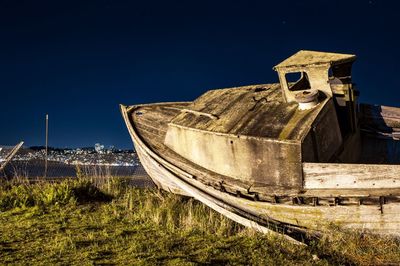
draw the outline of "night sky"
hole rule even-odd
[[[118,103],[129,104],[192,100],[210,89],[253,84],[278,82],[278,77],[271,67],[301,49],[336,52],[353,53],[359,57],[353,67],[353,79],[361,92],[361,101],[396,106],[400,106],[400,90],[398,86],[400,49],[399,1],[325,1],[181,1],[115,1],[109,0],[83,1],[39,1],[0,0],[0,145],[11,145],[23,139],[28,146],[44,144],[45,114],[50,114],[50,145],[57,147],[75,147],[92,146],[97,142],[122,148],[131,148],[132,144],[118,108]]]

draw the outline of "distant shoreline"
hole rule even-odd
[[[148,176],[141,164],[138,161],[131,165],[121,165],[110,163],[95,164],[91,163],[80,163],[74,164],[57,161],[48,160],[47,172],[45,175],[45,160],[34,159],[32,160],[14,160],[5,168],[5,175],[9,177],[19,177],[36,178],[45,176],[51,178],[76,177],[80,174],[83,174],[87,176],[127,176],[125,177],[134,176]],[[77,174],[79,170],[81,173]]]

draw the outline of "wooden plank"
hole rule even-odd
[[[361,119],[361,127],[369,126],[370,127],[380,129],[386,129],[391,128],[396,129],[400,128],[400,108],[396,107],[393,107],[377,105],[362,104],[360,105]]]
[[[324,189],[315,189],[311,188],[313,189],[308,189],[303,193],[300,194],[300,196],[308,198],[311,197],[334,198],[360,198],[373,197],[388,196],[391,200],[393,196],[395,198],[400,196],[400,188],[389,188],[373,189],[367,188],[359,189],[361,188],[343,189],[345,188],[340,189],[336,188]]]
[[[385,117],[397,119],[400,121],[400,109],[399,107],[383,106],[382,104],[381,109],[381,114]]]
[[[324,163],[303,163],[303,167],[304,189],[365,189],[400,188],[400,165],[389,165],[367,164],[346,164]]]
[[[0,165],[0,171],[4,170],[4,169],[6,166],[13,158],[17,153],[24,143],[22,140],[21,142],[14,146],[12,150],[7,155],[5,159],[5,163],[4,161],[3,164]]]

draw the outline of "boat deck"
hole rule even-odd
[[[176,115],[180,113],[182,109],[186,108],[191,102],[186,103],[176,103],[166,104],[148,105],[138,106],[131,114],[130,119],[137,130],[140,137],[148,146],[153,151],[164,158],[171,163],[191,174],[195,178],[203,181],[216,188],[222,188],[222,184],[224,184],[224,189],[235,193],[239,192],[247,194],[250,184],[225,176],[212,172],[191,162],[173,151],[164,144],[164,140],[168,124]],[[299,191],[289,191],[284,188],[272,188],[264,187],[263,190],[268,190],[269,193],[287,194],[291,192],[295,195]],[[262,186],[262,184],[253,184],[253,189],[256,189],[256,186]]]

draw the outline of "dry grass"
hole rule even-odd
[[[332,235],[312,244],[307,247],[300,247],[247,229],[229,220],[195,200],[166,193],[153,189],[137,189],[125,185],[125,179],[113,177],[89,181],[85,176],[77,180],[68,180],[58,183],[15,184],[3,183],[0,187],[0,263],[7,264],[55,264],[139,264],[152,265],[156,264],[189,265],[200,264],[273,265],[359,265],[400,264],[400,242],[397,240],[352,232],[344,232],[332,226]]]

